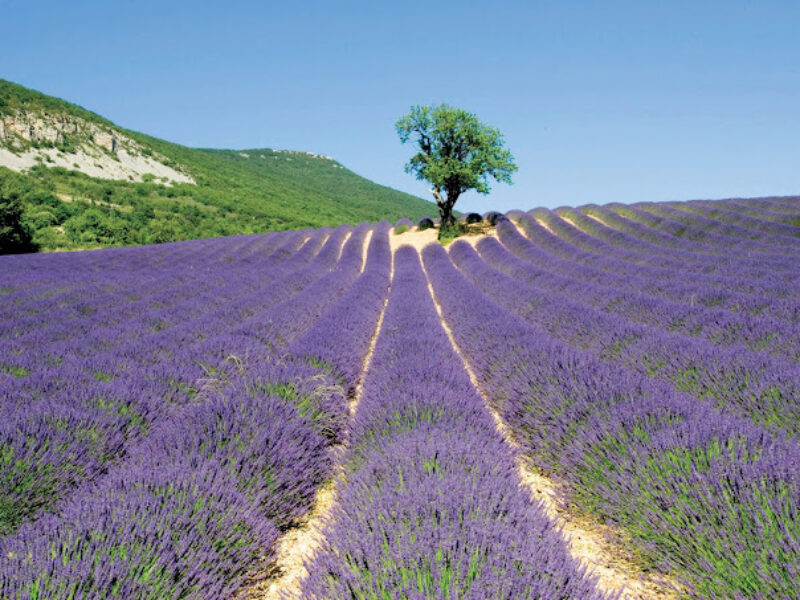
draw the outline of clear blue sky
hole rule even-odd
[[[739,1],[523,2],[301,2],[67,1],[1,0],[0,77],[73,101],[127,127],[190,146],[239,148],[270,147],[328,153],[353,170],[376,181],[427,197],[427,188],[402,171],[412,148],[400,145],[392,124],[413,104],[448,103],[470,110],[502,131],[519,167],[514,186],[496,185],[488,198],[469,193],[457,206],[464,211],[599,203],[800,193],[800,2]]]

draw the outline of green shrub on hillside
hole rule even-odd
[[[5,194],[0,191],[0,254],[11,254],[29,252],[37,250],[32,238],[32,232],[22,218],[23,207],[18,194]]]

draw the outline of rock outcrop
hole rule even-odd
[[[181,167],[110,126],[89,121],[80,117],[63,113],[29,112],[20,111],[0,117],[0,164],[19,172],[39,164],[80,171],[92,177],[133,181],[150,180],[167,185],[174,183],[195,183],[193,178]]]

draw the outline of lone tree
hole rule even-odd
[[[396,129],[402,143],[412,141],[419,150],[405,165],[405,171],[432,184],[431,192],[437,203],[441,218],[441,230],[455,227],[453,207],[461,194],[472,189],[481,194],[489,194],[489,178],[511,184],[511,174],[517,169],[510,151],[503,147],[503,136],[498,130],[479,121],[476,115],[465,110],[442,104],[438,106],[413,106],[409,112],[396,122]]]

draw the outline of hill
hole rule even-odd
[[[437,212],[432,203],[373,182],[354,173],[330,157],[310,153],[270,149],[224,150],[190,148],[119,127],[101,116],[69,102],[0,79],[0,195],[15,195],[23,200],[24,220],[34,233],[34,241],[47,250],[142,244],[333,225],[407,217],[414,219]]]

